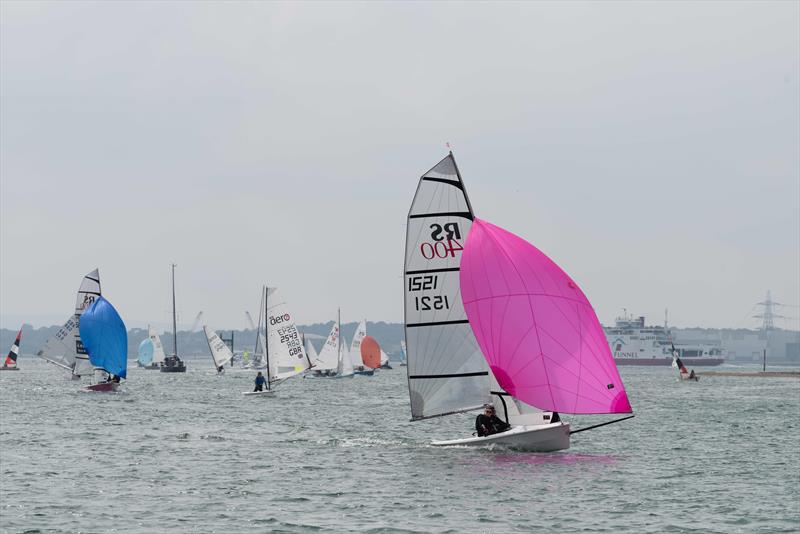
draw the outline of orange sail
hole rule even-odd
[[[375,369],[380,367],[381,363],[381,350],[379,345],[375,339],[370,336],[366,336],[362,339],[360,350],[362,359],[365,366]]]

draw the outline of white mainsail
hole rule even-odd
[[[461,251],[472,224],[473,213],[453,156],[449,155],[421,177],[408,215],[404,269],[405,325],[410,400],[413,420],[476,409],[490,401],[487,363],[478,345],[467,318],[461,298],[459,278]]]
[[[349,376],[354,374],[354,368],[349,349],[343,336],[339,345],[339,350],[338,375],[344,377]]]
[[[270,368],[270,379],[275,380],[283,380],[304,372],[309,366],[309,361],[305,352],[300,334],[284,300],[277,295],[277,288],[269,288],[267,295],[267,334]]]
[[[309,361],[314,362],[318,359],[318,354],[313,344],[310,339],[304,337],[304,347]]]
[[[49,339],[36,355],[50,362],[71,371],[74,377],[93,375],[93,369],[80,337],[79,328],[80,315],[95,301],[96,297],[101,295],[99,272],[96,268],[84,277],[77,293],[75,309],[75,313],[65,323],[54,336]]]
[[[72,372],[74,368],[77,354],[76,350],[75,336],[78,332],[78,323],[74,313],[57,332],[56,334],[48,339],[42,348],[36,355],[51,363],[64,368]]]
[[[381,366],[388,364],[389,360],[389,358],[387,354],[381,348],[380,354],[381,352],[381,358],[380,362]]]
[[[156,331],[153,327],[148,327],[148,335],[153,344],[153,357],[152,364],[159,364],[165,361],[165,354],[162,343],[159,336]]]
[[[338,366],[339,328],[338,323],[334,323],[328,336],[314,363],[315,370],[323,371],[326,370],[336,370]]]
[[[366,320],[362,320],[358,325],[350,346],[350,354],[353,365],[358,367],[364,365],[361,353],[361,344],[367,333]]]
[[[213,361],[216,369],[218,369],[226,364],[233,358],[233,354],[227,344],[220,338],[218,334],[204,325],[203,330],[206,336]]]
[[[86,275],[83,280],[77,294],[75,310],[75,314],[78,319],[78,324],[81,315],[95,300],[101,293],[99,271],[100,270],[96,269]],[[79,376],[92,375],[94,372],[94,368],[89,360],[89,356],[84,347],[78,330],[75,331],[76,359],[73,374]]]

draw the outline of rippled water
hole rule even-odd
[[[237,369],[217,378],[204,362],[192,361],[186,376],[131,369],[124,391],[117,394],[85,394],[57,368],[24,358],[22,372],[0,373],[0,471],[0,524],[2,531],[247,532],[280,531],[452,532],[573,531],[602,532],[797,532],[800,528],[800,380],[705,377],[697,384],[678,383],[671,369],[620,368],[637,418],[573,436],[572,449],[550,454],[429,447],[428,440],[456,438],[471,433],[473,416],[462,415],[410,423],[404,367],[350,380],[291,380],[272,398],[244,398],[240,392],[251,389],[252,373]],[[605,419],[573,418],[573,429]]]

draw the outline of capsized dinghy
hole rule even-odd
[[[569,448],[570,427],[558,417],[557,412],[579,414],[631,413],[631,408],[602,329],[589,302],[573,280],[539,250],[513,234],[475,218],[452,153],[421,177],[408,217],[405,265],[405,328],[410,400],[413,420],[473,410],[490,401],[512,429],[491,436],[434,442],[433,445],[487,446],[492,444],[529,451],[551,451]]]

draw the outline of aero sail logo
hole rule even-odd
[[[271,316],[269,317],[269,321],[270,325],[274,326],[274,325],[289,321],[291,316],[287,313],[283,315],[275,317],[276,316]]]

